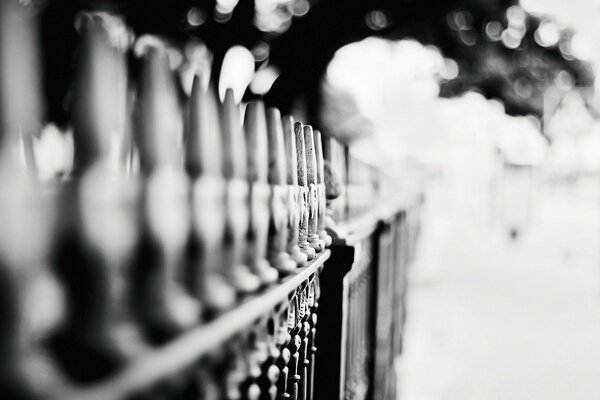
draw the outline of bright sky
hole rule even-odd
[[[328,83],[333,87],[352,96],[360,113],[372,122],[373,134],[354,142],[351,150],[354,155],[375,164],[395,163],[407,158],[426,164],[439,166],[448,162],[452,148],[465,148],[465,142],[469,145],[488,143],[487,150],[493,149],[491,142],[500,141],[499,146],[512,153],[511,148],[523,148],[527,154],[520,152],[515,157],[531,159],[530,149],[538,158],[539,148],[539,131],[523,117],[508,117],[499,102],[489,101],[479,94],[469,93],[454,99],[438,99],[439,85],[439,76],[447,75],[448,63],[442,56],[438,49],[424,46],[414,40],[389,41],[376,38],[369,38],[339,49],[327,70]],[[509,134],[514,132],[527,143],[517,141]],[[336,121],[334,125],[338,127],[345,121]]]
[[[373,122],[374,137],[362,139],[379,149],[379,152],[369,151],[381,160],[397,158],[403,155],[418,156],[422,161],[435,159],[446,152],[448,146],[465,131],[484,131],[489,133],[516,130],[507,128],[510,124],[532,131],[530,137],[535,136],[533,127],[517,118],[507,117],[501,108],[497,111],[482,96],[470,95],[448,101],[437,99],[438,81],[435,75],[444,75],[447,65],[437,49],[427,48],[413,41],[390,42],[376,39],[368,39],[339,50],[328,69],[328,80],[336,88],[343,89],[353,96],[361,113]],[[575,32],[572,47],[575,56],[593,62],[597,76],[600,72],[600,0],[521,0],[521,4],[527,11],[552,16],[559,25],[572,27]],[[366,143],[356,147],[367,148]],[[472,111],[480,107],[478,112]]]
[[[552,15],[559,23],[572,27],[576,32],[572,44],[574,54],[579,58],[592,61],[595,64],[597,72],[600,68],[600,1],[596,0],[521,0],[522,7],[531,12]]]

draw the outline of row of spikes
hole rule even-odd
[[[92,13],[82,15],[77,25],[82,35],[76,72],[70,100],[76,149],[75,166],[70,180],[58,186],[57,230],[39,229],[35,233],[51,239],[48,261],[66,294],[65,309],[49,335],[26,331],[32,316],[20,316],[7,309],[14,319],[2,321],[1,341],[0,374],[16,388],[27,388],[18,382],[39,380],[26,366],[37,362],[14,361],[33,354],[32,346],[40,346],[39,337],[44,337],[61,370],[73,380],[92,382],[111,373],[152,343],[164,343],[197,323],[235,305],[241,296],[251,293],[304,265],[331,241],[325,230],[325,203],[323,144],[328,141],[310,127],[285,116],[258,101],[247,104],[244,118],[230,88],[219,102],[213,87],[196,74],[190,95],[182,108],[168,63],[167,45],[155,38],[147,38],[139,48],[141,72],[133,102],[128,90],[126,55],[128,47],[113,37],[107,26],[116,23],[110,16]],[[37,102],[20,93],[31,85],[32,71],[17,71],[24,58],[9,40],[0,39],[0,81],[3,161],[14,162],[4,151],[36,129],[26,123],[28,106]],[[2,268],[12,269],[16,308],[24,309],[25,290],[36,290],[25,280],[47,274],[33,268],[45,252],[10,245],[27,235],[10,237],[13,225],[5,224],[0,232]],[[0,8],[1,28],[5,39],[27,26],[14,17],[17,9],[8,2]],[[31,225],[17,221],[14,225],[30,234],[42,223],[30,215]],[[8,173],[3,162],[0,186],[18,191],[13,178],[4,180]],[[0,210],[3,217],[11,213],[11,207]],[[36,53],[25,47],[20,49],[24,55]],[[26,207],[13,214],[18,220]],[[46,309],[43,298],[38,315]],[[13,199],[3,196],[2,206]],[[34,47],[28,40],[17,40],[29,46]],[[138,159],[139,173],[133,171]],[[18,102],[8,101],[12,94]]]
[[[237,297],[273,283],[314,257],[330,240],[324,230],[324,175],[322,146],[319,132],[288,117],[282,120],[277,109],[266,110],[260,101],[248,103],[242,125],[240,106],[235,102],[233,90],[227,89],[222,103],[218,101],[211,85],[203,83],[200,76],[195,76],[186,111],[180,109],[165,44],[156,38],[147,39],[137,48],[141,62],[141,70],[134,110],[134,149],[139,152],[140,171],[144,179],[142,240],[149,247],[133,274],[143,283],[136,312],[154,341],[163,342],[197,322],[200,304],[210,314],[234,306]],[[107,65],[115,64],[111,71],[121,71],[123,50],[112,46],[102,25],[91,15],[80,22],[83,42],[73,98],[76,163],[74,177],[85,187],[91,170],[96,175],[97,166],[109,162],[111,146],[108,122],[117,120],[117,109],[107,92]],[[187,227],[195,238],[200,267],[194,268],[182,279],[181,263],[190,239]],[[108,243],[91,243],[107,253],[103,258],[115,260],[115,245]],[[87,234],[104,242],[118,240],[116,236]],[[192,187],[193,205],[188,204],[188,186]],[[96,214],[98,209],[91,206],[88,213]],[[85,328],[98,327],[95,322]],[[98,301],[89,297],[88,303]]]
[[[182,161],[190,179],[220,179],[238,183],[229,192],[234,201],[242,181],[250,185],[250,196],[262,196],[265,201],[264,185],[289,185],[306,189],[304,203],[320,203],[322,210],[310,209],[310,226],[299,228],[307,230],[307,239],[300,235],[300,246],[311,260],[314,256],[314,249],[321,250],[324,244],[315,237],[318,231],[324,238],[324,218],[318,214],[324,212],[324,202],[316,198],[316,187],[324,185],[324,167],[322,142],[320,133],[288,116],[282,120],[276,108],[266,110],[260,101],[251,102],[246,107],[244,121],[242,127],[240,107],[235,101],[233,91],[227,88],[222,104],[218,101],[211,86],[203,84],[200,76],[195,75],[190,97],[185,112],[179,108],[165,49],[161,42],[154,38],[142,51],[142,68],[135,111],[136,146],[131,148],[138,151],[142,175],[149,177],[156,176],[158,171],[174,171],[183,172],[180,168]],[[83,177],[91,167],[110,159],[111,141],[109,123],[118,119],[114,102],[107,94],[107,68],[98,69],[99,60],[106,60],[110,50],[107,38],[100,25],[90,20],[83,28],[83,43],[73,99],[74,109],[74,132],[77,151],[75,177]],[[250,221],[259,224],[252,218],[263,210],[251,210]],[[120,64],[120,55],[113,53],[116,66]],[[289,269],[284,262],[279,262],[281,269]],[[231,225],[239,225],[240,221],[231,221]],[[183,135],[185,125],[187,133],[185,141]],[[305,245],[308,239],[313,246]],[[302,259],[296,253],[295,260]],[[271,282],[275,278],[264,277]],[[280,204],[284,208],[291,205]]]

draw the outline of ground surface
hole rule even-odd
[[[508,229],[484,200],[479,201],[450,194],[455,188],[440,186],[433,190],[424,216],[425,220],[418,260],[411,270],[408,320],[404,355],[399,363],[401,400],[438,400],[600,399],[600,260],[599,256],[600,206],[598,191],[600,183],[590,180],[574,187],[542,188],[534,200],[535,210],[528,227],[514,244],[508,238]]]

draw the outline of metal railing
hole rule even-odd
[[[244,116],[230,89],[220,101],[212,83],[196,72],[189,93],[182,93],[175,79],[179,71],[168,62],[174,52],[185,59],[186,55],[161,38],[145,36],[135,39],[135,57],[139,75],[132,80],[127,72],[127,58],[132,55],[133,36],[122,20],[104,13],[82,13],[77,20],[80,42],[69,102],[75,154],[73,168],[65,174],[44,180],[36,163],[42,151],[35,147],[40,105],[36,68],[22,68],[24,62],[35,62],[35,24],[15,1],[0,3],[0,216],[0,347],[0,390],[5,398],[100,399],[284,399],[389,398],[394,386],[393,360],[401,348],[406,267],[412,257],[418,222],[418,200],[404,196],[383,196],[381,172],[351,157],[345,144],[256,101],[245,104]]]

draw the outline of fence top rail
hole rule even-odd
[[[68,386],[55,389],[49,396],[54,399],[93,400],[121,398],[176,374],[180,371],[193,364],[219,346],[265,315],[280,303],[289,299],[290,294],[304,282],[312,277],[319,271],[330,256],[330,250],[325,250],[315,259],[292,275],[283,279],[280,283],[260,293],[251,296],[238,306],[222,315],[183,334],[168,344],[151,350],[134,360],[117,375],[93,386],[85,387]]]

